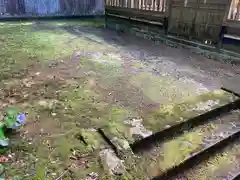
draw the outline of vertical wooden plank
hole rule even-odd
[[[139,9],[139,0],[136,0],[136,9]]]
[[[161,0],[161,7],[160,11],[163,12],[164,12],[165,4],[165,0]]]
[[[127,0],[127,8],[130,8],[131,6],[131,1],[129,0]]]
[[[197,0],[196,5],[196,9],[198,9],[193,11],[195,11],[194,14],[194,16],[192,21],[192,25],[191,26],[190,31],[187,31],[191,34],[189,34],[190,40],[194,35],[198,34],[196,31],[196,25],[200,26],[201,23],[199,22],[197,22],[197,14],[198,12],[197,11],[199,9],[200,9],[200,0]]]
[[[154,12],[155,11],[156,11],[155,7],[156,9],[156,0],[153,0],[153,7],[152,7]]]
[[[157,0],[157,10],[159,13],[160,9],[160,1],[162,0]]]
[[[225,10],[225,14],[223,19],[223,23],[224,23],[229,19],[230,19],[231,12],[232,8],[231,10],[232,2],[232,0],[228,0],[227,5]]]
[[[170,0],[166,0],[165,3],[165,7],[164,11],[165,17],[169,17],[170,4]]]
[[[229,15],[229,19],[231,19],[232,20],[234,16],[233,11],[234,13],[235,4],[235,0],[232,0],[230,11]]]
[[[165,17],[169,18],[167,20],[167,24],[168,26],[166,31],[169,32],[169,31],[172,27],[173,22],[171,21],[173,21],[172,18],[172,0],[167,0],[167,10],[165,14]]]
[[[240,1],[238,1],[237,7],[237,11],[235,16],[235,20],[239,21],[240,7]]]
[[[148,0],[150,1],[149,10],[151,10],[152,12],[153,0]]]
[[[120,7],[123,7],[124,0],[121,0],[120,3]]]
[[[143,9],[143,6],[144,0],[141,0],[141,5],[140,9]]]
[[[64,0],[64,2],[66,6],[67,12],[70,12],[71,7],[70,6],[68,1],[66,0]]]
[[[189,0],[184,0],[184,7],[187,7],[188,1]]]

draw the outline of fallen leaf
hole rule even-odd
[[[9,162],[10,158],[4,156],[0,156],[0,163],[4,163]]]

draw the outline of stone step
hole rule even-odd
[[[189,131],[184,131],[181,135],[173,137],[172,139],[160,142],[153,147],[149,151],[145,151],[138,154],[141,158],[143,160],[141,164],[142,167],[151,178],[158,177],[157,179],[164,179],[174,174],[178,171],[182,171],[186,168],[185,163],[189,164],[194,161],[195,158],[202,159],[197,156],[202,156],[203,151],[211,151],[208,149],[213,149],[219,144],[232,136],[236,134],[240,135],[240,124],[239,120],[240,112],[238,109],[226,114],[219,117],[215,120],[199,126],[194,128]],[[209,156],[211,155],[209,152]]]
[[[166,104],[160,105],[160,108],[149,113],[145,117],[139,118],[123,119],[122,121],[118,121],[119,126],[111,127],[101,127],[106,135],[111,141],[121,143],[126,145],[121,145],[127,147],[128,145],[133,146],[143,140],[153,136],[157,133],[164,131],[182,123],[187,122],[191,119],[190,127],[193,121],[201,121],[206,113],[210,111],[211,112],[219,107],[219,112],[212,112],[215,113],[221,113],[222,109],[220,107],[225,107],[233,102],[239,98],[234,95],[223,90],[214,90],[216,91],[201,94],[194,97],[183,102],[175,102],[174,99],[170,100]],[[193,119],[196,117],[202,117],[197,119]],[[211,118],[206,116],[205,116],[205,118]],[[228,110],[225,108],[226,112]],[[120,147],[120,145],[116,146]]]
[[[174,180],[193,179],[199,179],[206,180],[210,179],[225,180],[235,180],[239,179],[240,165],[239,167],[240,161],[238,157],[240,153],[240,145],[239,140],[235,140],[237,141],[227,146],[217,153],[212,156],[207,157],[207,159],[196,164],[187,170],[171,178],[170,180]]]

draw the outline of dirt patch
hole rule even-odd
[[[138,88],[132,85],[129,81],[129,79],[124,78],[120,78],[116,80],[114,84],[107,89],[99,87],[99,89],[101,88],[101,91],[104,96],[106,101],[112,104],[118,104],[121,106],[130,108],[134,111],[138,112],[140,116],[148,113],[159,107],[159,104],[153,101]]]

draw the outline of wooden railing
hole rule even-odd
[[[229,12],[228,19],[231,20],[240,21],[240,0],[232,0],[232,1]]]
[[[168,0],[106,0],[105,3],[106,6],[110,6],[126,8],[130,8],[134,9],[145,10],[159,12],[165,12],[166,10],[166,1]]]

